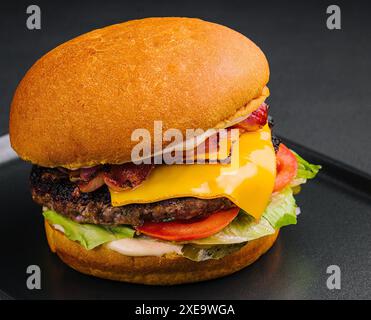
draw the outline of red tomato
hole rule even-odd
[[[297,173],[297,168],[298,164],[295,156],[285,145],[281,143],[277,152],[276,157],[277,172],[274,189],[273,191],[277,191],[281,190],[293,180]]]
[[[182,220],[167,222],[161,222],[157,223],[153,222],[146,222],[141,226],[136,228],[137,230],[146,235],[165,240],[178,241],[184,241],[205,238],[214,234],[226,227],[237,215],[239,211],[239,208],[232,208],[232,209],[216,212],[205,218],[199,219]]]

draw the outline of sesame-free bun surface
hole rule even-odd
[[[133,257],[123,255],[107,248],[103,245],[91,250],[87,250],[77,243],[68,239],[64,234],[50,226],[45,220],[45,227],[48,243],[52,251],[56,253],[61,259],[65,263],[74,269],[85,274],[112,280],[153,285],[170,285],[202,281],[217,278],[231,274],[253,263],[273,245],[278,235],[278,231],[272,235],[260,238],[256,240],[248,242],[242,249],[218,260],[210,260],[199,262],[195,262],[178,255],[171,255],[159,257],[155,256]]]
[[[188,128],[200,128],[205,129],[223,126],[236,115],[245,115],[255,110],[268,94],[269,67],[264,54],[253,42],[238,32],[217,24],[191,18],[149,18],[113,25],[84,34],[61,45],[46,54],[32,66],[20,83],[12,101],[10,119],[10,135],[12,147],[24,159],[42,166],[51,167],[61,166],[71,168],[107,163],[116,164],[130,161],[132,148],[139,141],[131,141],[131,133],[138,128],[149,129],[152,135],[154,120],[163,120],[163,129],[178,128],[184,132]]]

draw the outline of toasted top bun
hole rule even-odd
[[[75,168],[107,163],[116,164],[130,161],[132,149],[139,141],[131,141],[132,132],[138,128],[148,129],[153,136],[154,120],[163,120],[163,131],[169,128],[181,129],[183,133],[189,128],[199,128],[206,129],[224,126],[236,116],[246,115],[255,110],[268,94],[269,67],[265,56],[254,43],[239,33],[221,25],[191,18],[148,18],[113,25],[84,34],[61,45],[46,54],[32,66],[20,83],[12,101],[10,119],[10,136],[12,147],[24,159],[45,167],[63,166],[69,168]]]

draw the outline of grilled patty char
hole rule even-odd
[[[88,223],[106,225],[118,225],[123,224],[140,225],[145,221],[153,221],[157,222],[178,219],[187,219],[207,216],[218,210],[231,208],[236,206],[227,198],[207,199],[201,199],[189,197],[164,200],[157,202],[145,204],[131,204],[119,207],[112,207],[108,188],[104,186],[95,191],[87,193],[80,192],[76,184],[70,181],[67,175],[57,169],[53,169],[36,166],[33,166],[31,173],[30,179],[32,195],[34,201],[41,205],[45,206],[79,223]]]

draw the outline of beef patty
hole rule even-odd
[[[173,220],[178,219],[189,219],[197,217],[205,217],[216,211],[231,208],[236,206],[227,198],[206,199],[200,199],[191,197],[187,197],[171,199],[145,204],[133,204],[117,207],[111,206],[110,193],[105,185],[92,192],[80,192],[79,188],[76,183],[71,182],[68,175],[57,169],[46,168],[37,166],[33,166],[31,173],[30,179],[32,195],[34,201],[41,205],[45,206],[79,223],[88,223],[106,225],[119,225],[123,224],[136,225],[141,225],[145,221],[152,221],[156,222]],[[281,142],[278,138],[272,135],[272,143],[276,153]]]
[[[46,168],[37,166],[33,166],[31,173],[30,179],[32,195],[34,201],[55,211],[79,223],[88,223],[106,225],[119,225],[123,224],[136,225],[140,225],[145,221],[153,221],[157,222],[178,219],[190,219],[196,217],[205,217],[218,210],[227,209],[235,206],[231,201],[226,198],[208,199],[201,199],[189,197],[170,199],[152,203],[142,204],[133,204],[117,207],[111,205],[110,195],[106,185],[92,192],[86,193],[80,192],[76,183],[70,181],[67,175],[57,169]]]

